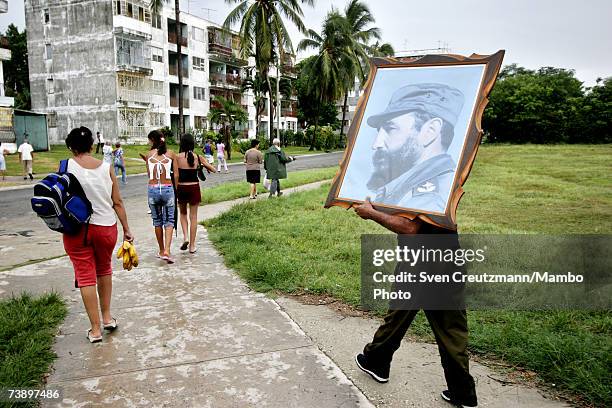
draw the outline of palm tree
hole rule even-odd
[[[369,47],[369,51],[373,56],[386,57],[391,57],[395,55],[395,51],[393,47],[390,43],[386,43],[380,44],[379,41],[375,41],[377,42],[375,43]]]
[[[209,122],[222,126],[222,131],[224,135],[224,141],[228,154],[228,160],[231,159],[231,134],[235,123],[244,123],[248,121],[248,113],[238,104],[221,96],[215,96],[215,100],[219,102],[219,106],[211,108],[208,115]]]
[[[318,53],[304,62],[305,74],[309,76],[308,90],[315,100],[319,101],[318,108],[324,102],[330,102],[339,99],[344,92],[349,77],[354,78],[359,61],[353,50],[353,41],[347,20],[337,10],[332,10],[327,16],[323,24],[321,36],[313,30],[308,30],[307,37],[298,44],[298,50],[306,50],[310,48],[318,48]],[[319,114],[318,112],[315,118],[315,128],[311,143],[310,150],[314,150]]]
[[[266,99],[265,97],[268,92],[268,85],[261,76],[255,69],[255,67],[251,67],[247,69],[246,75],[242,82],[242,92],[249,90],[253,92],[254,100],[254,106],[256,110],[256,134],[258,137],[261,123],[261,116],[263,115],[266,105]]]
[[[376,27],[370,27],[375,21],[374,17],[369,8],[365,3],[360,0],[350,0],[344,11],[344,17],[347,21],[350,31],[350,36],[353,40],[351,46],[351,50],[355,55],[359,63],[353,69],[354,72],[347,72],[347,80],[344,90],[344,101],[342,111],[342,117],[340,139],[341,140],[344,133],[344,125],[346,116],[348,101],[348,94],[350,90],[354,85],[355,77],[359,78],[362,85],[367,77],[368,57],[368,43],[373,39],[380,40],[380,29]]]
[[[177,66],[178,70],[177,74],[178,78],[178,104],[179,122],[178,126],[179,138],[185,131],[184,127],[183,108],[183,77],[181,51],[181,38],[182,38],[180,18],[180,7],[179,0],[174,0],[175,16],[175,34],[177,50]],[[163,9],[163,4],[168,2],[171,0],[151,0],[150,7],[152,15],[159,15],[161,10]]]
[[[240,22],[239,34],[240,38],[240,50],[243,58],[247,58],[254,53],[256,69],[266,83],[268,92],[272,89],[269,77],[269,70],[274,58],[275,53],[283,57],[287,51],[293,52],[292,43],[283,20],[283,16],[291,21],[301,32],[307,31],[302,20],[303,12],[300,4],[314,5],[314,0],[224,0],[229,4],[238,4],[228,15],[223,25],[227,31],[235,24]],[[272,138],[272,121],[268,127],[270,140]]]

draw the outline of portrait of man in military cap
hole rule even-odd
[[[441,83],[420,83],[400,87],[391,97],[385,110],[367,118],[367,125],[378,130],[372,146],[372,158],[373,172],[367,184],[368,189],[375,193],[372,201],[383,204],[408,208],[428,209],[437,212],[444,212],[448,195],[453,182],[456,164],[452,157],[446,153],[454,137],[454,128],[463,107],[465,98],[462,92],[455,88]]]
[[[373,204],[414,213],[446,215],[458,172],[458,167],[468,135],[468,129],[474,114],[484,72],[484,65],[461,65],[411,68],[403,67],[378,68],[356,114],[357,125],[349,131],[350,147],[330,202],[362,202],[369,198]]]

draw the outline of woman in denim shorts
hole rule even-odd
[[[170,264],[175,262],[171,256],[170,251],[175,222],[175,197],[173,185],[173,179],[176,186],[178,171],[178,162],[175,153],[167,149],[163,134],[158,130],[154,130],[149,133],[148,138],[151,149],[146,157],[147,171],[149,179],[148,188],[148,204],[150,209],[159,249],[158,257]]]

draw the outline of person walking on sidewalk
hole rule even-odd
[[[251,148],[245,152],[244,158],[244,162],[246,166],[246,177],[247,181],[250,185],[250,199],[255,199],[257,196],[257,185],[261,180],[260,166],[263,162],[263,156],[259,149],[259,142],[256,138],[251,141]]]
[[[217,153],[218,165],[217,172],[221,172],[221,168],[223,165],[225,173],[229,173],[225,157],[225,144],[222,142],[220,142],[216,144]]]
[[[173,185],[177,184],[178,165],[177,156],[167,148],[163,134],[158,130],[153,130],[148,135],[148,139],[151,150],[145,157],[147,165],[147,171],[149,180],[148,187],[148,201],[159,250],[158,257],[170,264],[175,262],[171,255],[171,250],[172,237],[175,225],[175,197]]]
[[[116,177],[119,173],[120,170],[122,175],[121,180],[123,185],[127,184],[127,177],[124,158],[124,152],[121,147],[121,143],[117,142],[115,145],[115,150],[112,151],[113,157],[113,163]]]
[[[111,165],[112,168],[113,164],[113,149],[110,141],[106,141],[103,148],[102,147],[103,157],[103,161]]]
[[[92,205],[93,210],[88,227],[84,227],[78,235],[63,235],[64,248],[74,267],[75,285],[79,289],[91,326],[87,333],[88,340],[93,343],[102,341],[102,328],[111,331],[117,328],[117,320],[112,316],[111,309],[112,281],[112,257],[117,238],[117,217],[123,228],[123,239],[132,242],[134,238],[131,232],[116,177],[111,166],[91,156],[94,142],[92,132],[86,127],[72,129],[67,137],[65,143],[74,156],[68,161],[67,171],[74,175],[81,185],[85,194]],[[102,321],[100,321],[100,311],[102,316]]]
[[[0,174],[2,177],[2,181],[6,180],[5,179],[6,163],[5,154],[8,154],[8,151],[2,147],[0,143]]]
[[[97,132],[96,133],[96,137],[97,141],[96,146],[96,152],[94,153],[98,154],[101,149],[103,149],[105,142],[104,138],[100,131],[99,131]]]
[[[469,372],[469,358],[467,350],[468,330],[465,306],[463,305],[453,310],[441,310],[432,306],[432,310],[423,310],[436,339],[448,388],[441,393],[442,399],[457,406],[466,408],[477,407],[477,399],[474,381]],[[403,310],[403,307],[390,307],[382,325],[377,329],[371,342],[364,347],[363,353],[356,355],[357,366],[378,382],[385,383],[389,381],[390,367],[393,355],[399,348],[403,338],[420,308],[411,298],[411,303],[403,306],[414,310]],[[422,221],[417,218],[412,220],[399,216],[384,213],[374,209],[368,197],[364,203],[354,208],[356,213],[365,220],[372,220],[394,233],[398,234],[398,242],[400,246],[403,239],[410,239],[405,235],[426,234],[439,234],[436,242],[450,244],[454,249],[459,247],[457,233]],[[398,263],[395,271],[413,271],[418,274],[426,266],[423,262],[412,266],[405,263]],[[432,304],[431,293],[412,292],[414,298],[419,299],[418,293],[421,293],[419,303]],[[440,264],[445,274],[456,270],[454,263],[449,272],[446,264]],[[447,285],[439,289],[448,289]]]
[[[27,180],[28,176],[33,181],[33,150],[34,150],[32,146],[29,142],[27,135],[22,144],[18,147],[19,158],[22,164],[24,172],[24,180]]]
[[[270,197],[273,197],[276,193],[277,197],[282,195],[280,183],[280,179],[284,179],[287,178],[286,164],[295,160],[296,157],[288,156],[281,150],[279,138],[274,138],[272,145],[265,154],[264,163],[264,168],[266,171],[266,177],[271,180]]]
[[[214,162],[213,151],[212,140],[208,139],[205,144],[203,150],[204,155],[209,164],[213,164]]]
[[[194,153],[195,143],[193,135],[189,134],[184,134],[180,140],[180,151],[177,159],[178,165],[178,182],[176,195],[179,207],[180,221],[184,239],[180,249],[184,251],[188,249],[193,255],[196,251],[197,215],[201,197],[198,175],[198,170],[200,166],[206,169],[208,173],[215,172],[215,168],[204,159]]]

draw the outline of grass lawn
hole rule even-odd
[[[51,348],[57,328],[67,314],[67,310],[60,296],[56,294],[48,294],[35,298],[25,294],[20,296],[0,301],[0,388],[41,388],[43,377],[48,371],[50,365],[56,357]],[[29,406],[37,406],[37,403],[30,403]]]
[[[72,157],[72,155],[65,145],[52,145],[50,151],[46,152],[34,152],[33,170],[36,178],[43,178],[49,173],[57,170],[60,160]],[[139,153],[146,153],[149,149],[148,145],[123,145],[125,156],[126,169],[128,174],[145,173],[146,169],[145,165],[139,155]],[[22,175],[22,165],[20,164],[18,154],[5,155],[7,166],[6,176],[18,176]],[[308,147],[295,147],[291,146],[284,149],[287,154],[292,155],[302,155],[320,153],[320,151],[308,151]],[[232,154],[232,158],[228,163],[243,162],[243,155],[235,150]],[[178,152],[178,145],[171,145],[168,149]],[[102,152],[96,155],[96,157],[102,159]],[[197,153],[202,155],[201,150]]]
[[[322,209],[329,185],[319,189],[280,198],[239,205],[207,223],[210,237],[225,258],[226,263],[237,271],[256,290],[292,293],[304,291],[331,295],[355,306],[360,302],[360,235],[366,233],[384,233],[383,228],[357,217],[353,212],[338,208]],[[458,212],[460,233],[612,233],[612,146],[485,146],[480,149]],[[575,311],[530,312],[500,311],[474,311],[469,314],[471,351],[537,372],[541,379],[575,395],[584,402],[602,406],[612,406],[612,389],[609,378],[612,367],[612,313]],[[420,313],[411,331],[422,338],[432,340],[426,321]],[[271,256],[277,261],[273,264],[269,262]]]
[[[58,170],[60,160],[72,157],[72,154],[65,145],[52,145],[50,151],[44,152],[34,152],[33,169],[36,178],[43,178],[49,173]],[[142,173],[147,171],[144,162],[139,157],[139,153],[146,153],[149,147],[145,145],[125,145],[123,147],[125,154],[125,161],[128,174]],[[5,156],[7,164],[6,176],[16,176],[22,175],[22,167],[20,163],[18,154],[14,154]],[[102,160],[102,152],[93,155]]]
[[[244,181],[239,182],[231,182],[216,186],[202,191],[202,205],[220,202],[249,196],[249,185]],[[291,172],[288,172],[288,178],[281,181],[282,189],[290,188],[296,186],[333,178],[339,168],[331,167],[329,168],[322,168]],[[258,193],[264,192],[263,186],[258,185]]]

